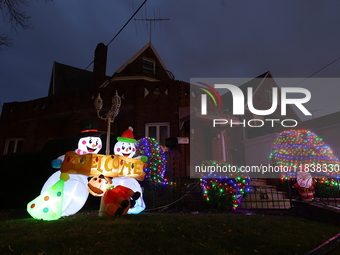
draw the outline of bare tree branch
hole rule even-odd
[[[11,28],[15,30],[17,30],[18,27],[22,29],[27,29],[32,28],[30,22],[30,18],[23,9],[24,7],[28,6],[31,0],[0,0],[0,10],[3,17],[4,21],[11,24]],[[9,47],[12,45],[12,41],[10,37],[9,36],[4,34],[0,34],[0,51],[4,49],[5,47]],[[46,2],[52,1],[54,0],[43,0]]]
[[[12,42],[11,38],[7,35],[0,35],[0,52],[6,48],[11,47],[13,43]]]
[[[16,27],[20,27],[24,29],[30,28],[29,20],[30,18],[23,10],[22,12],[22,7],[28,5],[28,2],[25,0],[0,0],[0,8],[2,11],[5,21],[9,22],[12,26],[12,28],[16,29]]]

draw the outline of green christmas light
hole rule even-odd
[[[227,209],[236,210],[241,203],[243,196],[249,189],[249,179],[245,176],[234,178],[221,178],[215,179],[207,178],[201,179],[201,183],[202,193],[205,201],[212,205],[214,207],[222,209]],[[208,161],[204,161],[201,165],[205,166],[218,164],[222,166],[229,165],[224,162]]]

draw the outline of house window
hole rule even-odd
[[[147,123],[146,125],[145,132],[147,137],[151,137],[156,139],[159,143],[161,145],[165,145],[165,139],[169,137],[170,137],[170,123],[168,122],[162,122],[160,123]]]
[[[272,91],[266,90],[265,89],[265,93],[266,101],[271,102],[272,102]]]
[[[4,155],[9,154],[20,152],[21,152],[22,148],[23,140],[23,138],[9,138],[11,139],[6,139],[4,153]]]
[[[143,72],[150,74],[155,74],[155,69],[156,71],[155,64],[156,64],[154,60],[146,58],[143,58],[142,66],[143,68]]]

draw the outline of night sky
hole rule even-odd
[[[215,0],[173,0],[169,1],[149,0],[134,17],[138,19],[147,18],[171,19],[154,23],[152,27],[152,42],[167,68],[175,75],[175,79],[189,82],[191,77],[236,77],[253,78],[267,71],[271,72],[274,78],[297,77],[303,79],[315,73],[314,77],[339,77],[340,61],[332,62],[340,57],[339,37],[340,11],[340,1],[292,0],[277,1],[267,0],[247,0],[237,1]],[[13,38],[13,46],[0,52],[0,83],[1,87],[0,104],[15,101],[27,101],[47,96],[53,61],[84,69],[93,61],[95,46],[101,42],[108,44],[111,40],[144,1],[140,0],[118,0],[114,1],[96,0],[54,0],[54,2],[32,1],[29,6],[23,8],[31,19],[32,29],[11,31],[11,25],[2,20],[0,24],[1,33],[7,33]],[[111,75],[150,40],[149,23],[132,20],[113,42],[109,45],[108,56],[107,75]],[[340,91],[340,85],[308,85],[308,79],[297,86],[311,88],[315,117],[339,110],[338,96]],[[316,106],[321,96],[324,103]],[[87,70],[92,71],[92,64]]]

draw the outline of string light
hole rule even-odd
[[[331,148],[319,137],[314,133],[309,130],[301,129],[303,130],[291,130],[280,133],[275,139],[271,148],[270,159],[278,165],[290,166],[294,169],[300,170],[299,169],[308,171],[309,168],[324,167],[322,168],[331,170],[334,166],[339,165],[339,160],[335,156]]]
[[[205,178],[201,179],[201,187],[204,200],[216,207],[227,209],[236,210],[241,203],[242,199],[249,191],[249,183],[250,179],[244,175],[240,175],[240,171],[238,167],[238,177],[234,178]],[[231,166],[224,162],[218,162],[210,160],[202,162],[202,166],[207,166],[219,164],[221,167],[226,166],[226,167]]]
[[[325,143],[321,137],[317,136],[314,132],[304,129],[300,130],[291,130],[280,133],[275,139],[271,148],[270,158],[276,165],[291,166],[292,171],[286,173],[282,176],[281,181],[286,181],[296,178],[296,170],[310,171],[312,173],[319,174],[319,176],[314,176],[313,179],[318,179],[318,183],[324,185],[331,187],[335,186],[339,186],[339,177],[334,176],[340,173],[339,169],[340,163],[338,158],[334,154],[331,148]],[[323,173],[327,177],[320,177]]]
[[[145,179],[151,181],[156,184],[169,184],[168,180],[165,178],[166,168],[166,155],[162,148],[159,146],[158,141],[154,138],[149,137],[145,137],[137,141],[136,146],[136,156],[141,156],[143,155],[148,157],[147,165],[143,168],[146,174]]]

